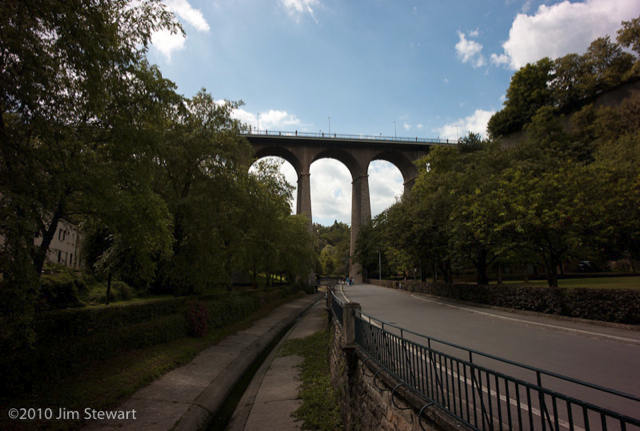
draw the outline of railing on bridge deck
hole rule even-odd
[[[391,374],[427,399],[434,405],[476,430],[568,430],[572,431],[593,430],[640,430],[640,398],[627,394],[469,349],[417,333],[383,321],[356,310],[355,321],[356,343]],[[334,313],[341,323],[343,303],[334,295],[332,299]],[[560,388],[579,394],[582,400],[559,393]],[[602,408],[594,403],[608,406]],[[615,412],[614,408],[627,414]]]
[[[361,141],[377,141],[396,142],[420,144],[443,145],[456,145],[459,141],[452,139],[405,137],[394,137],[379,135],[362,135],[327,133],[322,132],[316,133],[293,131],[295,132],[285,131],[258,131],[252,130],[245,135],[265,136],[276,137],[282,136],[287,137],[303,137],[316,138],[335,139]]]

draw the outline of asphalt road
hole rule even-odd
[[[602,326],[558,319],[553,317],[532,316],[446,302],[421,295],[370,285],[344,286],[344,293],[348,301],[361,303],[362,312],[382,320],[431,337],[468,348],[640,397],[640,331]],[[560,381],[551,381],[546,384],[558,391],[620,412],[636,418],[640,417],[640,403],[613,401],[605,397]],[[485,361],[487,367],[530,381],[535,378],[533,374],[491,361]],[[442,345],[442,351],[459,356],[463,354]]]

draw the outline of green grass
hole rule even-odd
[[[278,306],[304,295],[301,291],[289,297],[274,300],[243,320],[228,327],[210,332],[201,338],[186,337],[172,342],[124,352],[104,361],[88,364],[84,370],[57,383],[42,382],[34,388],[30,395],[12,396],[10,400],[4,397],[0,398],[1,411],[5,413],[11,408],[52,408],[56,413],[59,408],[82,411],[87,407],[99,410],[107,410],[116,407],[135,392],[174,368],[187,364],[200,352],[208,347],[216,344],[226,337],[250,326],[252,322],[264,316]],[[81,429],[81,421],[39,421],[10,422],[5,414],[0,420],[0,429],[11,429],[19,431],[52,430],[61,430],[68,431]]]
[[[297,339],[289,340],[284,344],[279,352],[279,356],[299,355],[305,358],[302,364],[302,390],[299,396],[303,402],[302,406],[292,414],[293,417],[303,421],[302,429],[331,431],[343,429],[339,411],[339,397],[337,391],[332,387],[327,353],[330,341],[330,335],[325,329],[303,339]]]
[[[559,279],[559,287],[570,288],[610,289],[627,289],[640,290],[640,276],[634,276],[623,277],[595,277],[575,278]],[[519,281],[505,280],[503,284],[519,284],[537,286],[548,286],[547,280],[531,280],[527,283],[521,280]],[[497,284],[493,280],[490,284]]]

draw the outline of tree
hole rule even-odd
[[[90,214],[95,216],[105,208],[144,211],[151,208],[149,215],[163,214],[160,200],[148,200],[150,189],[143,185],[153,157],[153,125],[158,111],[174,93],[175,86],[160,77],[158,70],[143,60],[153,31],[165,29],[175,32],[182,30],[159,0],[132,2],[126,0],[62,1],[6,0],[0,6],[0,214],[0,233],[5,239],[1,252],[5,312],[16,318],[16,328],[27,342],[33,341],[28,324],[32,310],[31,306],[46,253],[55,232],[58,221],[64,218],[73,221]],[[162,243],[163,228],[156,234],[145,229],[144,234],[154,235],[154,243]],[[41,246],[35,248],[33,239],[42,236]]]
[[[349,273],[350,255],[350,227],[344,223],[335,221],[332,226],[322,226],[314,223],[313,229],[315,236],[315,249],[318,256],[322,257],[323,250],[329,245],[333,248],[331,255],[333,258],[333,273],[337,275],[345,275]],[[321,258],[320,263],[319,273],[327,273],[322,265],[323,260]],[[324,261],[326,263],[326,258]]]
[[[629,21],[622,21],[622,28],[618,30],[617,35],[617,41],[621,46],[629,48],[639,56],[640,56],[640,16]]]
[[[584,65],[587,71],[586,76],[582,84],[583,86],[582,93],[587,96],[591,96],[614,87],[622,83],[626,74],[633,67],[634,59],[633,55],[623,52],[621,46],[612,42],[608,36],[596,39],[592,42],[583,57],[584,61]]]
[[[585,108],[592,122],[588,124],[580,123],[580,127],[588,127],[594,148],[594,161],[588,168],[590,172],[589,178],[594,182],[591,207],[594,213],[592,218],[599,221],[592,229],[590,236],[594,241],[594,245],[605,259],[629,258],[633,268],[634,260],[640,259],[640,186],[640,142],[637,132],[640,128],[640,97],[636,95],[625,100],[618,107],[597,109],[590,107]],[[578,128],[578,133],[583,134],[582,130]]]
[[[161,262],[160,280],[164,287],[175,294],[201,292],[217,284],[230,286],[236,260],[241,255],[243,235],[247,228],[246,214],[250,212],[250,195],[246,192],[250,182],[247,172],[251,153],[248,143],[238,135],[242,125],[231,118],[231,112],[241,104],[229,102],[216,103],[211,95],[203,89],[190,99],[185,99],[175,106],[173,117],[168,122],[159,153],[156,178],[156,191],[164,199],[172,217],[173,255]]]
[[[470,262],[476,270],[478,284],[488,284],[489,280],[487,270],[500,256],[506,254],[509,250],[509,243],[496,231],[496,227],[502,222],[497,202],[493,199],[492,194],[497,187],[501,172],[509,166],[509,158],[505,156],[505,151],[497,144],[489,142],[481,142],[479,150],[464,157],[464,169],[454,179],[458,191],[458,201],[453,210],[450,217],[450,244],[452,256],[462,263]]]
[[[585,177],[580,173],[581,167],[566,161],[559,169],[540,174],[518,168],[509,168],[503,174],[498,188],[491,197],[501,204],[502,223],[497,229],[498,233],[512,240],[517,248],[527,250],[531,256],[536,256],[547,270],[549,287],[558,287],[558,267],[568,258],[575,256],[577,250],[584,246],[582,232],[588,205],[583,183],[579,180]]]
[[[291,212],[290,201],[292,197],[293,186],[288,183],[280,171],[281,161],[269,159],[262,159],[256,165],[248,179],[246,189],[250,194],[249,206],[241,219],[246,219],[246,226],[243,242],[246,243],[245,260],[251,263],[250,270],[253,274],[253,283],[257,286],[257,273],[264,273],[268,275],[286,272],[283,267],[287,246],[294,246],[284,241],[291,240],[288,236],[289,219]]]
[[[586,96],[586,86],[583,82],[587,73],[584,57],[580,55],[572,53],[554,60],[554,75],[549,85],[556,108],[572,107]]]
[[[602,92],[608,90],[640,76],[640,64],[634,55],[623,51],[621,47],[630,47],[639,54],[640,17],[623,23],[623,28],[618,31],[617,43],[612,42],[609,36],[599,38],[593,41],[582,56],[574,53],[552,60],[545,58],[534,64],[528,64],[513,75],[507,93],[504,108],[494,114],[488,123],[488,134],[493,138],[519,131],[529,122],[540,108],[547,106],[552,107],[561,112],[569,110],[591,102],[593,98]]]

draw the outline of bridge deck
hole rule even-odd
[[[433,145],[456,145],[458,141],[450,139],[407,137],[394,137],[379,135],[362,135],[327,133],[316,133],[293,131],[257,131],[253,130],[252,132],[241,134],[246,137],[285,138],[299,139],[301,138],[327,141],[334,140],[368,143],[378,143],[391,144],[395,143],[402,144]]]

